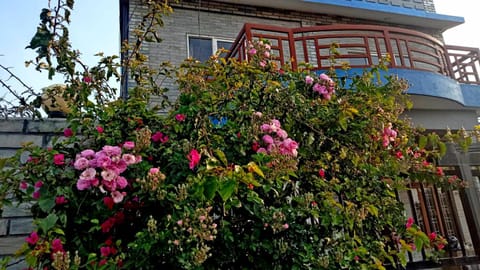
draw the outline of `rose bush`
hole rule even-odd
[[[267,41],[256,41],[249,46],[250,62],[220,58],[218,53],[204,64],[189,58],[177,70],[177,84],[181,94],[165,116],[148,106],[148,96],[161,88],[143,78],[155,75],[142,64],[139,50],[134,50],[136,61],[126,62],[136,83],[129,98],[93,104],[87,100],[94,92],[96,97],[102,97],[101,69],[91,69],[87,72],[73,73],[67,91],[76,92],[71,101],[82,98],[83,107],[69,113],[68,126],[47,150],[29,144],[14,157],[4,160],[2,174],[3,202],[12,197],[18,202],[31,202],[35,228],[18,254],[25,257],[29,267],[49,269],[157,269],[163,267],[171,269],[383,269],[388,265],[397,266],[406,264],[405,253],[413,250],[440,251],[446,242],[440,235],[422,233],[404,213],[403,205],[397,199],[396,192],[407,189],[411,182],[425,182],[448,186],[462,181],[445,176],[434,164],[446,146],[435,135],[424,136],[399,116],[410,106],[403,81],[389,77],[384,84],[371,79],[377,68],[351,80],[351,85],[335,77],[335,72],[317,74],[310,71],[307,64],[296,72],[277,65]],[[153,4],[153,10],[169,11],[169,7]],[[20,155],[26,151],[30,157],[25,163],[20,162]]]

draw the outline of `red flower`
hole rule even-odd
[[[55,203],[58,205],[60,205],[68,203],[68,200],[63,196],[57,196],[55,199]]]
[[[192,149],[188,155],[187,154],[187,158],[189,161],[189,168],[193,170],[199,163],[200,161],[201,156],[196,149]]]
[[[111,249],[108,245],[107,247],[102,247],[100,248],[101,256],[104,257],[108,257],[111,253]]]
[[[69,137],[73,136],[73,132],[71,128],[65,128],[64,131],[64,135],[65,137]]]
[[[64,159],[64,154],[55,154],[54,157],[53,161],[55,165],[61,165],[65,164]]]
[[[325,178],[325,171],[322,167],[322,169],[320,169],[318,173],[321,178]]]
[[[36,190],[38,191],[34,191],[32,195],[33,199],[39,199],[40,197],[40,191]]]
[[[35,188],[41,188],[43,186],[43,182],[41,181],[37,181],[34,185]]]
[[[436,174],[439,176],[443,176],[444,175],[443,168],[439,167],[437,167],[436,170]]]
[[[103,133],[104,131],[103,127],[101,126],[97,126],[96,129],[98,133]]]
[[[255,141],[252,143],[251,149],[255,152],[257,152],[260,147],[259,143]]]
[[[184,114],[176,114],[175,117],[176,120],[180,122],[182,122],[186,119],[186,115]]]
[[[106,220],[106,221],[101,224],[102,232],[107,233],[108,233],[115,224],[115,218],[111,217]]]
[[[159,142],[164,143],[168,142],[169,139],[168,136],[167,136],[161,132],[157,132],[155,133],[151,136],[151,140],[154,142]]]
[[[62,243],[60,239],[57,238],[55,239],[51,242],[51,246],[53,253],[60,252],[64,252]]]
[[[248,189],[253,190],[254,189],[254,185],[250,183],[247,185],[247,187]]]
[[[115,203],[114,202],[113,198],[111,197],[104,197],[103,200],[104,205],[110,210],[112,210]]]
[[[445,246],[443,243],[439,243],[437,246],[437,248],[438,250],[442,250]]]
[[[39,239],[39,237],[36,231],[34,231],[26,238],[26,242],[31,245],[35,245]]]
[[[436,239],[437,235],[435,232],[433,232],[429,234],[429,237],[430,241],[434,241]]]
[[[401,151],[397,151],[396,153],[396,157],[399,159],[402,159],[403,157],[403,153]]]
[[[411,228],[412,224],[413,226],[414,221],[412,217],[410,217],[407,219],[406,228]]]
[[[84,76],[86,77],[83,77],[82,81],[86,83],[87,83],[87,84],[92,82],[92,78],[88,76]]]
[[[21,181],[20,185],[20,189],[25,190],[26,190],[28,186],[27,182],[23,181]]]
[[[311,204],[312,207],[316,207],[317,206],[317,202],[316,201],[312,201]]]

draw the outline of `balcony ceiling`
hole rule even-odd
[[[416,26],[424,28],[428,28],[437,29],[443,31],[458,25],[464,23],[463,17],[453,16],[427,12],[426,11],[367,2],[334,0],[265,0],[261,1],[255,0],[218,0],[222,2],[237,4],[242,4],[275,8],[288,10],[292,10],[325,14],[332,14],[340,16],[359,18],[363,19],[380,21],[389,23]]]

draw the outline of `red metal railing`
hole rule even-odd
[[[445,46],[447,50],[450,64],[451,72],[454,79],[461,83],[480,84],[480,79],[479,75],[480,67],[480,50],[477,48],[466,47],[446,45],[448,46]]]
[[[295,70],[301,62],[312,64],[314,70],[325,70],[332,66],[330,48],[333,43],[339,44],[333,65],[339,67],[346,64],[353,68],[359,67],[363,68],[378,64],[381,58],[389,56],[391,60],[389,67],[431,71],[451,77],[463,83],[480,84],[478,73],[479,69],[479,50],[465,47],[444,46],[443,43],[432,37],[421,32],[393,27],[366,25],[329,25],[295,28],[290,28],[253,24],[245,24],[232,47],[228,57],[234,57],[240,60],[248,60],[247,50],[250,41],[264,39],[270,42],[273,54],[280,65],[289,64]]]

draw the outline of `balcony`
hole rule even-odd
[[[410,71],[416,71],[438,74],[452,79],[462,84],[476,85],[480,86],[480,80],[479,76],[480,66],[479,58],[480,52],[478,48],[474,48],[455,46],[447,46],[433,37],[417,31],[393,27],[366,25],[330,25],[295,28],[287,28],[275,26],[252,24],[245,24],[232,47],[229,56],[242,60],[248,60],[247,50],[249,41],[262,39],[269,40],[276,60],[282,66],[288,64],[295,70],[301,62],[312,64],[314,71],[329,69],[331,65],[330,56],[330,48],[332,43],[339,44],[338,53],[335,57],[335,67],[339,68],[346,63],[353,69],[366,68],[378,64],[380,58],[390,56],[389,70],[402,70],[410,74],[414,74]]]

